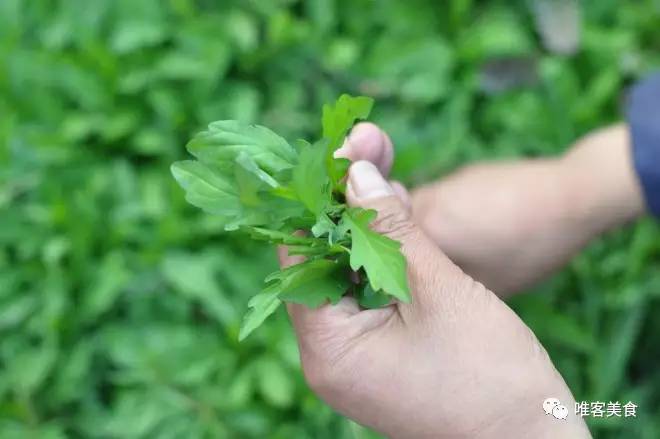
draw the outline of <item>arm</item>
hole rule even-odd
[[[563,157],[500,163],[488,163],[469,166],[446,178],[415,190],[412,195],[414,216],[431,237],[466,271],[502,296],[521,290],[548,276],[566,263],[593,238],[639,216],[645,210],[632,161],[629,136],[625,125],[616,125],[596,132],[576,142]]]
[[[438,182],[415,190],[412,197],[415,218],[435,240],[462,268],[502,296],[521,290],[548,276],[562,266],[595,237],[639,217],[646,210],[660,217],[660,73],[636,85],[630,94],[627,124],[619,124],[596,131],[575,143],[563,157],[469,166]]]
[[[559,160],[558,167],[564,179],[563,188],[566,204],[563,208],[567,210],[576,209],[576,216],[579,222],[578,227],[588,240],[602,233],[620,226],[644,214],[644,202],[637,175],[634,168],[631,147],[631,141],[628,126],[624,124],[618,124],[595,132],[580,140]]]

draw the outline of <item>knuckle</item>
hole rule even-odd
[[[411,221],[409,213],[403,209],[399,209],[395,210],[388,210],[380,211],[372,226],[375,231],[385,234],[395,239],[399,237],[410,236],[416,229],[416,225]]]

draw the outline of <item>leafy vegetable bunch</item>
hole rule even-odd
[[[346,159],[335,158],[334,154],[357,119],[367,119],[373,104],[372,98],[343,95],[333,105],[324,105],[322,116],[322,138],[312,144],[301,139],[293,145],[267,128],[231,120],[213,122],[187,144],[187,149],[197,160],[178,161],[172,165],[172,174],[185,191],[187,201],[209,213],[218,216],[226,231],[247,233],[254,239],[287,246],[289,254],[306,256],[304,262],[273,273],[266,277],[264,289],[248,301],[249,310],[244,319],[239,336],[242,341],[285,301],[316,307],[328,301],[335,305],[345,293],[354,296],[360,305],[366,308],[384,306],[393,298],[409,303],[410,294],[406,276],[406,263],[398,242],[372,231],[368,226],[377,214],[373,211],[347,206],[345,200],[345,178],[350,162]],[[311,232],[302,236],[293,232],[303,229]],[[357,276],[350,276],[351,270],[357,272]]]

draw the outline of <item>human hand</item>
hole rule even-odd
[[[494,294],[462,272],[412,220],[410,213],[373,164],[366,161],[359,161],[351,165],[347,187],[348,204],[377,210],[378,216],[372,228],[400,242],[408,263],[408,276],[413,299],[411,304],[395,303],[383,309],[361,310],[353,298],[344,297],[338,305],[325,305],[315,309],[289,303],[288,309],[297,334],[303,370],[311,388],[330,405],[343,414],[392,438],[455,438],[590,437],[582,419],[572,414],[573,397],[535,336],[513,312]],[[556,397],[570,410],[567,420],[557,420],[543,412],[541,404],[547,397]],[[302,261],[299,257],[288,256],[285,248],[279,248],[280,261],[285,267]]]
[[[643,210],[643,202],[630,159],[628,134],[625,126],[620,125],[597,132],[581,140],[564,157],[470,165],[437,182],[417,188],[409,196],[401,184],[392,184],[402,200],[411,207],[414,219],[450,258],[470,275],[502,296],[521,290],[544,278],[562,266],[594,237],[641,214]],[[339,154],[352,159],[372,160],[384,175],[388,175],[392,161],[392,142],[373,124],[360,124]]]

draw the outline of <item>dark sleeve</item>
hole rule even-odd
[[[640,181],[648,209],[655,217],[660,217],[660,72],[648,78],[634,86],[629,97],[628,106],[628,119],[632,141],[634,165]]]

